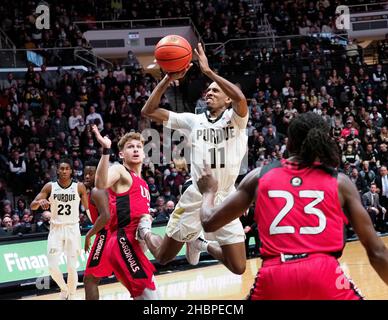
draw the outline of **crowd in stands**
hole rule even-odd
[[[341,152],[341,163],[339,170],[349,175],[356,185],[377,230],[386,232],[385,208],[388,208],[388,82],[386,66],[380,64],[370,69],[364,62],[361,51],[327,43],[318,39],[312,40],[301,38],[300,42],[290,39],[272,49],[264,46],[221,52],[209,57],[213,68],[225,75],[249,75],[256,79],[242,88],[249,101],[250,117],[248,124],[248,170],[287,156],[287,129],[290,122],[298,113],[312,111],[321,114],[331,128],[331,133]],[[46,211],[33,214],[27,205],[47,181],[56,180],[56,166],[63,155],[72,158],[74,166],[74,179],[82,181],[85,162],[94,158],[99,160],[102,150],[90,131],[90,124],[96,124],[103,134],[111,137],[114,147],[122,135],[129,130],[142,131],[149,126],[162,132],[162,126],[141,117],[140,110],[158,81],[135,63],[124,69],[120,65],[110,70],[103,64],[96,70],[81,72],[73,70],[50,74],[43,65],[41,71],[35,71],[31,65],[22,80],[15,80],[12,72],[0,85],[0,223],[0,235],[13,235],[47,231],[50,214]],[[219,41],[225,38],[250,36],[249,32],[238,33],[244,30],[249,8],[245,1],[190,1],[170,1],[154,1],[144,4],[149,10],[140,7],[140,1],[131,1],[131,8],[118,5],[114,13],[118,19],[136,19],[154,17],[193,15],[205,42]],[[29,37],[34,46],[53,46],[44,40],[62,41],[63,45],[77,45],[82,37],[68,22],[79,19],[111,19],[112,10],[103,7],[84,6],[96,2],[90,1],[55,2],[54,16],[59,27],[35,37],[33,23],[29,28],[25,18],[37,4],[32,1],[22,9],[17,2],[5,1],[0,4],[0,14],[4,29],[15,23],[22,31],[18,44],[25,47]],[[146,160],[142,173],[150,188],[152,213],[156,221],[165,224],[179,199],[183,184],[190,178],[188,165],[182,160],[167,162],[161,152],[159,164]],[[296,9],[309,11],[310,7],[329,8],[324,6],[328,1],[303,1],[304,5]],[[86,228],[91,224],[84,213],[80,213],[81,225]],[[313,24],[320,23],[310,17],[322,16],[320,10],[307,16]],[[202,97],[198,97],[196,110],[203,110],[205,105]],[[170,109],[168,98],[164,96],[161,103],[164,108]],[[256,226],[247,221],[247,233]],[[379,204],[374,197],[375,191],[380,196]],[[111,162],[120,160],[112,154]],[[192,72],[200,72],[194,66]],[[383,42],[381,52],[386,49]],[[207,86],[203,80],[203,89]]]

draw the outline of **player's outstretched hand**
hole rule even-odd
[[[48,210],[50,207],[50,202],[46,199],[41,199],[40,201],[39,199],[39,204],[42,209],[44,210]]]
[[[183,78],[187,72],[192,66],[194,64],[190,63],[186,68],[181,71],[177,72],[171,72],[167,74],[167,75],[171,81],[176,80]]]
[[[110,148],[112,143],[108,136],[103,137],[98,129],[98,128],[94,123],[91,127],[91,131],[95,134],[97,140],[103,148]]]
[[[211,71],[210,66],[209,68],[208,60],[205,53],[201,43],[198,44],[198,49],[196,49],[194,48],[195,55],[197,56],[201,71],[205,74],[206,74]]]
[[[208,193],[216,193],[218,188],[218,182],[213,176],[211,171],[210,166],[204,163],[204,168],[200,177],[197,183],[198,188],[201,193],[201,194]]]

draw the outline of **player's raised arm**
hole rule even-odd
[[[85,251],[88,251],[90,246],[90,241],[91,237],[98,233],[101,229],[102,230],[109,220],[110,219],[109,204],[109,200],[108,196],[107,191],[94,188],[90,191],[91,193],[91,200],[98,209],[99,214],[93,226],[87,233],[85,237],[85,248],[84,246]]]
[[[361,203],[358,192],[355,186],[347,176],[343,174],[339,174],[338,178],[339,194],[342,206],[349,219],[354,230],[358,236],[360,241],[366,250],[370,263],[383,281],[388,285],[388,250],[381,239],[377,236],[369,216],[365,209]]]
[[[95,186],[99,189],[106,189],[110,187],[120,179],[120,173],[118,169],[117,171],[117,166],[113,166],[109,169],[109,160],[111,149],[111,140],[106,136],[102,137],[96,125],[92,125],[92,132],[95,134],[96,138],[103,148],[103,153],[100,160],[96,171],[95,178]]]
[[[210,69],[206,55],[202,46],[200,42],[198,45],[198,49],[193,49],[196,55],[202,72],[208,77],[219,85],[219,86],[223,91],[232,101],[232,105],[234,110],[238,116],[242,117],[246,116],[248,112],[248,108],[246,99],[243,93],[240,88],[229,81],[218,75],[214,71]]]
[[[31,203],[30,206],[31,210],[36,210],[40,207],[44,210],[48,210],[50,207],[50,202],[47,200],[50,195],[51,191],[51,182],[49,182],[45,184],[40,192]]]
[[[184,77],[186,73],[192,65],[191,63],[187,68],[182,71],[173,73],[166,74],[164,78],[160,81],[153,91],[150,96],[147,100],[141,111],[142,116],[149,118],[155,121],[160,123],[165,122],[169,120],[169,113],[171,112],[166,109],[159,107],[161,98],[169,86],[172,81],[177,80]]]
[[[256,169],[250,172],[241,182],[236,191],[229,195],[221,204],[214,208],[214,201],[217,190],[217,180],[212,176],[210,166],[206,166],[204,171],[197,183],[199,191],[203,194],[203,200],[200,212],[200,217],[203,227],[206,232],[213,232],[237,218],[241,216],[249,207],[255,198],[258,182],[258,178],[260,173],[260,169]]]

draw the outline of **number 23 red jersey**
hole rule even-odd
[[[263,167],[259,180],[255,212],[255,220],[258,226],[259,234],[262,244],[261,253],[263,257],[270,256],[277,256],[281,253],[289,254],[308,253],[341,253],[345,243],[344,226],[348,221],[341,207],[338,195],[337,174],[331,174],[318,167],[300,167],[295,163],[285,160]]]

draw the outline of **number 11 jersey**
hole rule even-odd
[[[234,186],[235,181],[239,174],[241,165],[247,150],[247,143],[248,139],[246,129],[249,113],[243,118],[237,115],[233,109],[229,108],[224,111],[217,119],[210,119],[207,112],[200,114],[170,112],[168,121],[166,127],[179,130],[184,134],[187,140],[185,145],[185,157],[189,156],[186,151],[190,151],[191,174],[194,186],[201,175],[201,172],[204,167],[204,162],[210,166],[213,174],[218,182],[218,191],[230,191]],[[182,141],[178,147],[182,147]]]

